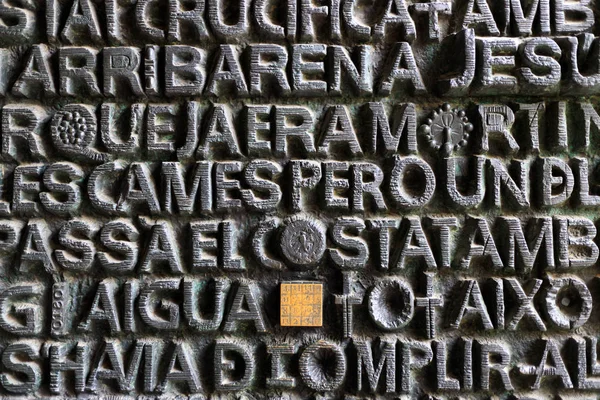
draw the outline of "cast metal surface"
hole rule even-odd
[[[600,397],[598,249],[600,124],[600,45],[597,22],[600,4],[590,0],[0,0],[0,398],[213,399],[590,399]]]

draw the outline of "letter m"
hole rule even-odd
[[[536,19],[536,15],[539,15],[540,29],[540,33],[546,34],[550,34],[550,7],[549,0],[537,0],[525,1],[526,4],[529,3],[529,9],[527,15],[525,15],[523,0],[510,0],[511,13],[514,19],[514,25],[516,29],[516,33],[520,36],[525,35],[532,35],[532,30],[533,24]]]
[[[526,273],[532,269],[543,243],[545,244],[544,248],[546,255],[546,267],[553,269],[555,265],[554,252],[552,222],[552,218],[539,218],[535,224],[538,229],[535,239],[531,245],[528,244],[519,219],[514,217],[501,217],[507,226],[508,234],[508,259],[506,264],[508,268],[514,269],[516,263],[517,251],[520,256],[522,264]]]
[[[374,366],[373,351],[372,347],[370,343],[356,341],[355,345],[357,352],[357,390],[362,391],[363,373],[363,367],[366,374],[370,392],[375,393],[377,389],[382,373],[385,367],[385,381],[386,393],[391,393],[395,391],[396,381],[395,358],[396,351],[394,343],[385,342],[381,343],[378,350],[379,356],[377,367]]]
[[[404,146],[406,151],[410,153],[415,153],[417,149],[417,140],[416,138],[417,124],[416,112],[414,104],[410,103],[404,104],[394,110],[393,121],[391,127],[384,107],[381,102],[370,102],[368,105],[368,115],[370,119],[371,133],[371,152],[376,154],[378,145],[382,144],[387,155],[397,153],[401,139],[405,136]]]

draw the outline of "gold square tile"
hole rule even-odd
[[[323,301],[323,284],[311,282],[287,282],[281,284],[280,311],[280,326],[306,327],[322,327]]]

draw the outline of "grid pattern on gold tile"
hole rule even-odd
[[[280,326],[297,327],[318,327],[322,326],[323,285],[321,283],[299,282],[281,283]]]

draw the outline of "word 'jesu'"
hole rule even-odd
[[[588,33],[575,37],[536,37],[525,39],[476,37],[473,29],[460,31],[443,49],[454,61],[445,64],[435,78],[428,74],[432,66],[418,62],[409,42],[397,42],[386,54],[373,45],[349,46],[318,44],[296,44],[288,46],[272,44],[224,45],[212,50],[186,45],[148,46],[144,48],[127,46],[107,47],[97,50],[86,47],[61,47],[53,54],[45,44],[35,44],[22,58],[15,58],[10,49],[2,49],[5,74],[0,82],[0,94],[33,99],[51,99],[58,94],[70,98],[83,94],[92,97],[200,96],[211,98],[231,97],[248,98],[260,96],[311,97],[352,95],[357,96],[410,96],[431,93],[455,96],[470,94],[482,96],[519,94],[540,96],[549,94],[598,95],[597,83],[600,78],[600,60],[596,48],[599,39]]]

